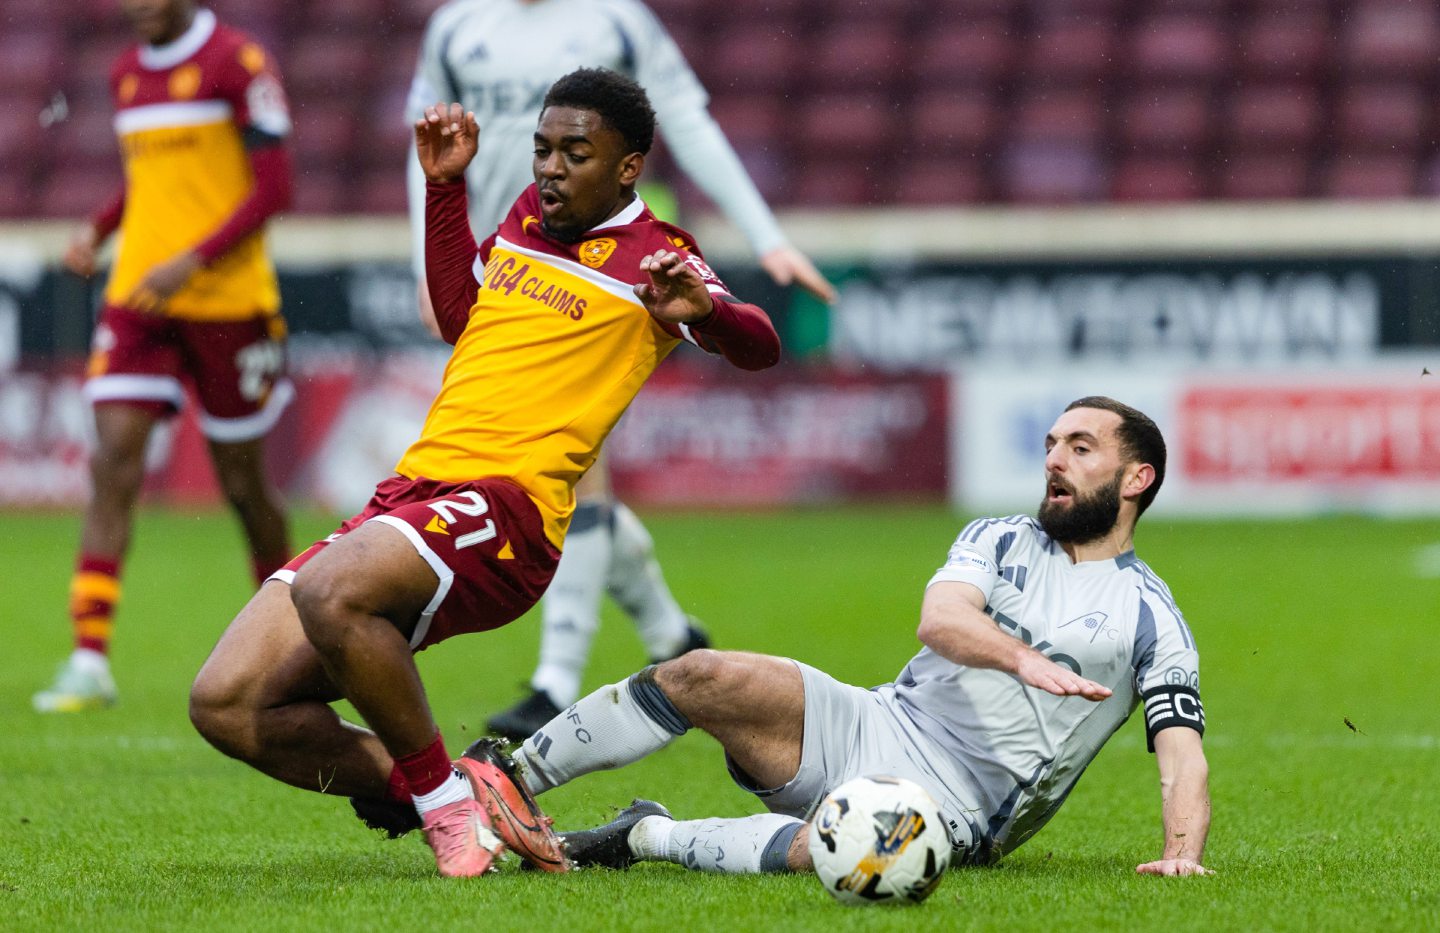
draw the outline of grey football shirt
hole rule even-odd
[[[1165,583],[1130,551],[1113,560],[1074,562],[1028,515],[974,521],[961,533],[929,585],[949,581],[973,584],[987,597],[986,611],[1003,630],[1084,677],[1109,687],[1114,695],[1097,703],[1078,697],[1060,697],[1023,685],[1010,674],[956,664],[926,648],[911,660],[896,680],[896,698],[916,728],[949,752],[975,778],[984,798],[979,811],[969,815],[988,859],[1014,849],[1047,823],[1103,744],[1144,700],[1149,741],[1159,730],[1180,724],[1204,732],[1195,642]]]
[[[635,0],[453,0],[435,12],[428,24],[407,105],[407,120],[415,121],[431,103],[457,100],[475,113],[480,128],[479,149],[467,172],[472,227],[480,240],[492,233],[520,193],[532,182],[533,137],[544,96],[553,81],[580,67],[605,67],[631,76],[647,90],[660,128],[680,166],[742,231],[758,255],[785,243],[777,222],[707,109],[707,94],[664,27],[647,7]],[[424,179],[412,151],[407,176],[416,272],[423,272]]]

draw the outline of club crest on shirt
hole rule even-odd
[[[194,98],[199,90],[201,82],[201,70],[199,66],[192,62],[181,65],[172,72],[168,81],[168,91],[172,100],[188,100]]]
[[[601,238],[585,242],[580,246],[578,251],[581,262],[586,266],[592,268],[598,268],[606,262],[615,250],[617,245],[616,240],[609,238]]]

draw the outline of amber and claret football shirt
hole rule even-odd
[[[443,337],[455,347],[420,436],[396,466],[401,475],[456,482],[501,475],[521,485],[538,505],[549,540],[560,547],[574,507],[573,486],[596,459],[600,446],[647,378],[676,345],[688,341],[745,369],[764,369],[779,360],[779,340],[766,314],[757,307],[736,301],[707,265],[689,233],[655,218],[639,198],[575,243],[562,243],[543,232],[538,196],[533,185],[522,194],[496,232],[477,250],[467,219],[464,182],[427,186],[427,282]],[[710,318],[696,326],[676,325],[654,319],[632,289],[650,277],[639,269],[641,258],[661,249],[677,251],[699,273],[716,306]]]
[[[254,182],[244,136],[252,132],[274,137],[288,136],[291,124],[287,103],[273,62],[263,48],[240,31],[218,23],[212,12],[201,9],[184,35],[163,46],[140,45],[122,54],[111,72],[111,86],[116,108],[115,125],[124,165],[125,195],[118,253],[105,294],[106,303],[121,304],[152,267],[198,245],[223,225],[249,195]],[[273,314],[280,306],[276,273],[266,253],[263,230],[256,230],[199,272],[165,304],[165,314],[192,320],[229,321]]]

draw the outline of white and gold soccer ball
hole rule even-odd
[[[866,777],[847,781],[827,796],[817,810],[809,831],[809,850],[817,875],[827,891],[840,902],[851,905],[921,902],[937,888],[949,863],[951,845],[934,799],[915,782],[895,777]]]

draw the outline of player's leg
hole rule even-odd
[[[72,712],[112,705],[118,696],[107,658],[120,591],[121,569],[131,536],[134,508],[143,480],[146,445],[161,412],[151,403],[108,402],[95,405],[96,441],[90,459],[92,493],[84,514],[79,550],[70,588],[70,613],[74,638],[73,652],[60,669],[53,684],[33,697],[34,708],[42,712]]]
[[[710,646],[708,637],[684,611],[672,595],[655,554],[653,538],[638,517],[624,503],[612,499],[613,552],[606,584],[607,592],[632,620],[650,658],[656,662],[671,659],[691,650]]]
[[[252,571],[258,586],[286,563],[292,554],[287,519],[279,493],[270,480],[264,465],[264,443],[262,438],[234,443],[209,440],[209,450],[220,486],[227,501],[238,516],[249,546]]]
[[[664,861],[702,871],[739,874],[806,871],[812,869],[805,821],[783,814],[771,813],[739,818],[716,818],[676,821],[666,808],[652,801],[636,800],[609,823],[593,829],[562,833],[568,855],[576,867],[626,868],[638,861]]]
[[[517,741],[529,735],[576,700],[599,621],[600,604],[612,555],[611,515],[607,480],[593,469],[577,484],[577,505],[568,530],[560,563],[540,605],[542,626],[539,663],[530,680],[531,693],[515,705],[491,717],[486,724],[491,732]]]
[[[223,494],[240,520],[248,544],[252,569],[257,586],[287,562],[292,554],[285,515],[278,492],[266,474],[263,440],[293,398],[295,388],[285,375],[285,325],[277,315],[233,322],[178,322],[184,364],[195,385],[201,408],[200,422]]]

